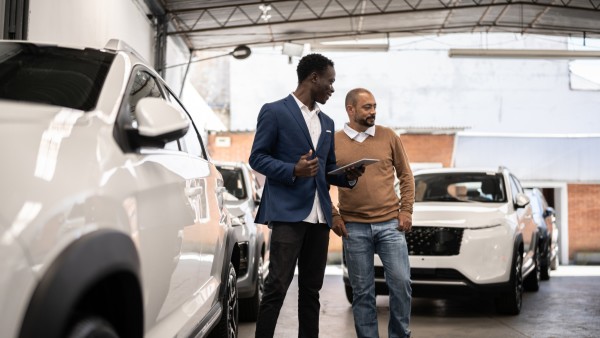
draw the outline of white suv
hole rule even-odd
[[[198,131],[190,115],[160,77],[123,43],[113,40],[103,49],[75,48],[0,40],[0,153],[3,159],[0,187],[0,337],[193,337],[215,336],[234,338],[237,334],[237,301],[235,245],[230,217],[223,205],[223,182],[220,174],[208,159]]]
[[[521,309],[523,288],[536,292],[539,288],[540,270],[537,227],[533,220],[528,198],[524,193],[519,180],[504,167],[495,170],[450,168],[415,171],[415,200],[412,231],[406,234],[411,268],[413,296],[433,296],[446,298],[459,295],[490,294],[495,298],[497,311],[506,314],[518,314]],[[375,272],[378,294],[387,294],[381,261],[375,256]]]

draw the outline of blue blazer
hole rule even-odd
[[[332,214],[331,201],[329,193],[329,184],[345,187],[350,187],[346,175],[334,175],[328,176],[326,173],[337,168],[334,147],[334,121],[321,111],[318,116],[321,124],[321,133],[316,148],[313,147],[309,131],[300,109],[291,93],[288,97],[278,101],[265,104],[258,115],[256,132],[249,160],[251,167],[258,172],[266,176],[265,184],[255,222],[265,224],[272,222],[301,222],[310,214],[314,201],[315,192],[317,190],[321,207],[329,227],[332,227]],[[302,155],[307,154],[311,148],[318,158],[319,162],[319,171],[315,177],[294,177],[293,173],[294,167]]]

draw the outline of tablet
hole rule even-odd
[[[336,175],[343,174],[345,173],[344,169],[351,167],[358,167],[362,165],[366,166],[375,163],[379,161],[378,159],[374,159],[364,158],[359,160],[343,166],[329,172],[328,171],[328,175]]]

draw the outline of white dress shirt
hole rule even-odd
[[[314,104],[314,109],[311,110],[304,104],[292,93],[292,94],[301,111],[309,131],[314,150],[315,150],[321,133],[321,124],[319,118],[320,108],[316,102]],[[315,191],[315,196],[312,209],[308,216],[303,222],[316,223],[326,223],[325,217],[321,208],[317,191]],[[311,149],[306,149],[306,154]],[[317,155],[313,151],[313,156]]]

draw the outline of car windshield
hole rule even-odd
[[[502,175],[497,173],[432,173],[426,174],[415,175],[415,202],[437,201],[454,202],[485,202],[489,203],[506,202],[506,195],[504,187],[504,181]]]
[[[217,168],[223,177],[224,185],[228,193],[232,195],[239,200],[243,200],[247,197],[247,193],[245,187],[243,177],[243,173],[241,169],[236,167],[230,166],[217,166]]]
[[[24,43],[0,43],[0,99],[49,104],[86,111],[92,110],[96,104],[110,66],[114,58],[114,54],[88,49],[71,49],[52,46],[41,46]]]

